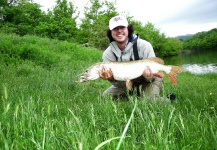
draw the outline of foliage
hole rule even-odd
[[[146,40],[150,42],[152,44],[155,51],[156,55],[161,56],[168,56],[177,55],[182,48],[182,44],[180,40],[173,38],[166,38],[164,34],[160,33],[160,30],[155,28],[153,24],[149,22],[143,26],[142,23],[134,20],[131,20],[130,23],[134,25],[135,31],[135,33],[138,33],[141,38]]]
[[[184,47],[184,49],[199,50],[203,50],[216,49],[217,47],[217,28],[215,28],[207,32],[200,32],[189,38],[183,41]]]
[[[10,33],[15,33],[22,36],[27,35],[36,35],[42,37],[47,37],[53,39],[57,39],[81,44],[87,46],[96,48],[102,50],[106,49],[108,45],[109,41],[106,35],[106,31],[108,28],[108,23],[110,18],[120,13],[115,6],[116,1],[98,0],[90,0],[88,5],[85,6],[84,13],[84,18],[82,18],[79,24],[77,23],[79,19],[78,17],[80,13],[77,11],[75,6],[71,2],[67,2],[67,0],[57,0],[55,5],[53,9],[46,12],[44,12],[40,9],[40,5],[35,3],[30,0],[19,0],[15,1],[9,1],[12,3],[5,3],[8,1],[2,1],[3,7],[1,11],[4,20],[0,20],[0,26],[1,32]],[[132,21],[133,25],[135,22],[135,28],[140,37],[150,41],[158,55],[166,56],[171,55],[176,55],[181,48],[180,43],[175,39],[169,39],[165,37],[165,35],[160,33],[160,30],[156,29],[153,24],[149,23],[143,25],[136,21]],[[132,19],[134,17],[127,16]],[[174,44],[178,42],[180,44]]]
[[[179,39],[173,38],[165,38],[163,43],[162,41],[160,45],[159,43],[160,48],[159,51],[159,55],[162,56],[169,56],[178,55],[181,49],[182,50],[183,48],[182,43]]]
[[[66,40],[71,41],[75,40],[75,36],[77,35],[77,30],[78,30],[76,26],[77,26],[76,22],[77,16],[75,15],[77,12],[74,6],[71,1],[68,4],[67,0],[58,0],[56,1],[56,5],[53,10],[54,11],[49,11],[47,15],[45,15],[45,19],[43,19],[35,29],[36,34],[43,37],[48,37],[53,39]]]
[[[88,45],[95,47],[102,50],[106,48],[108,45],[109,40],[107,39],[106,35],[106,31],[108,28],[108,23],[110,18],[118,14],[118,13],[113,3],[111,2],[106,1],[102,2],[98,0],[90,0],[91,4],[89,7],[85,7],[85,14],[84,12],[85,17],[86,18],[82,19],[82,23],[80,26],[81,30],[81,34],[85,36],[83,38],[82,41],[88,43]]]
[[[161,95],[164,96],[171,92],[176,94],[177,98],[172,104],[156,103],[147,102],[145,98],[141,99],[131,96],[128,101],[114,101],[109,97],[100,97],[103,90],[110,86],[109,82],[103,80],[99,80],[81,84],[77,84],[75,76],[79,74],[92,64],[101,61],[102,52],[95,49],[84,48],[72,43],[33,36],[18,36],[14,34],[4,34],[0,33],[0,119],[0,147],[3,149],[59,149],[95,149],[99,145],[103,145],[102,149],[117,149],[120,135],[127,134],[122,140],[120,149],[212,149],[217,149],[217,128],[216,124],[217,120],[217,103],[216,99],[217,95],[215,87],[217,83],[216,74],[199,75],[195,75],[185,72],[178,75],[178,84],[174,87],[170,82],[165,76],[164,87]],[[41,63],[50,64],[49,67]],[[105,144],[105,141],[111,141]]]
[[[18,35],[34,34],[34,32],[33,28],[34,28],[37,26],[43,15],[43,14],[40,9],[39,5],[35,3],[31,3],[27,1],[20,1],[22,0],[18,1],[16,5],[7,5],[3,7],[4,11],[3,15],[4,17],[4,22],[7,24],[11,24],[12,28],[16,28],[15,33],[20,34]]]

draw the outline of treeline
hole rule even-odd
[[[86,46],[90,47],[94,47],[101,50],[105,50],[107,48],[109,41],[106,35],[106,31],[108,28],[108,23],[110,18],[120,13],[115,6],[115,1],[111,2],[106,0],[102,1],[96,0],[90,0],[90,5],[84,7],[84,12],[79,12],[76,7],[73,3],[66,0],[56,0],[56,3],[53,9],[45,12],[41,10],[41,6],[38,4],[31,1],[33,0],[0,0],[0,28],[1,32],[8,33],[15,33],[21,36],[28,35],[36,35],[40,37],[49,37],[47,38],[62,40],[80,44]],[[135,33],[138,33],[140,37],[149,41],[153,46],[157,55],[160,56],[164,56],[177,55],[179,51],[183,49],[182,43],[179,39],[171,38],[166,37],[165,34],[160,32],[160,30],[155,28],[153,24],[149,22],[145,24],[135,20],[132,16],[127,16],[130,23],[134,25],[135,29]],[[79,17],[80,13],[84,14],[83,18]]]
[[[213,50],[217,48],[217,28],[215,28],[207,32],[200,32],[189,38],[183,41],[183,47],[184,49],[197,50]]]

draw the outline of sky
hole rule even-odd
[[[112,2],[116,1],[116,5],[117,9],[120,14],[132,16],[136,20],[142,22],[144,25],[149,22],[153,24],[155,28],[159,29],[162,34],[163,32],[166,36],[171,37],[179,36],[180,35],[193,34],[204,31],[208,31],[214,28],[217,28],[217,0],[134,0],[130,1],[124,0],[111,0]],[[34,2],[39,4],[42,6],[42,10],[47,10],[48,8],[52,9],[55,5],[55,0],[34,0]],[[77,9],[83,13],[83,7],[87,4],[89,0],[67,0],[73,2],[74,6],[79,8]]]

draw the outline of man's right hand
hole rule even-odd
[[[112,68],[107,69],[103,66],[101,71],[99,71],[99,74],[100,78],[101,78],[105,80],[114,81],[113,73],[111,69]]]

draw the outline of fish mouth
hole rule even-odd
[[[88,81],[88,75],[86,74],[81,74],[75,77],[79,78],[78,79],[78,80],[74,82],[79,82],[79,83]]]
[[[78,80],[74,82],[80,82],[78,83],[84,82],[91,81],[89,80],[94,80],[100,77],[98,76],[94,76],[87,73],[83,73],[83,74],[77,76]]]
[[[99,74],[97,72],[97,67],[98,67],[100,66],[93,66],[95,67],[91,67],[84,72],[76,76],[78,79],[78,81],[75,81],[81,83],[82,82],[86,82],[91,80],[95,80],[95,79],[99,78]]]

